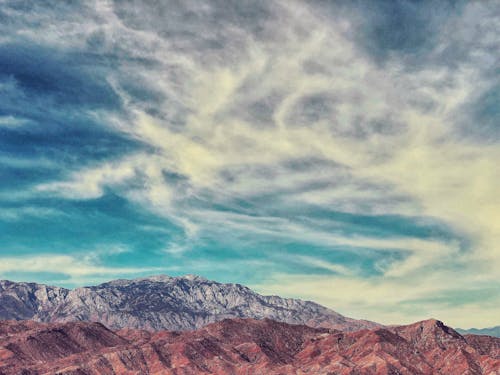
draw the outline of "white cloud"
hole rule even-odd
[[[136,158],[129,159],[106,163],[96,168],[91,168],[74,172],[67,181],[54,182],[41,184],[37,186],[36,191],[43,193],[49,193],[69,198],[80,199],[88,199],[97,198],[103,195],[105,186],[115,186],[123,183],[132,178],[136,175],[136,165],[132,160],[136,160]]]
[[[44,255],[14,256],[6,256],[0,257],[0,275],[3,275],[14,272],[39,273],[51,273],[64,275],[61,281],[73,284],[82,284],[83,282],[94,281],[95,278],[102,277],[108,279],[122,275],[138,275],[146,272],[157,273],[164,271],[166,268],[154,267],[110,267],[100,264],[98,257],[93,254],[88,254],[84,256],[53,254],[42,254]]]
[[[113,13],[108,4],[101,10],[108,21],[102,28],[109,48],[118,46],[132,57],[152,58],[158,64],[146,71],[127,61],[108,78],[127,106],[128,116],[105,115],[112,128],[139,140],[154,150],[72,173],[67,180],[40,185],[37,191],[81,199],[96,198],[110,188],[183,225],[192,237],[215,222],[243,232],[270,235],[281,235],[329,244],[406,250],[409,256],[403,261],[383,266],[384,277],[376,282],[357,278],[333,279],[343,287],[333,302],[354,309],[353,296],[367,295],[366,309],[385,304],[394,294],[421,296],[434,291],[437,284],[449,289],[459,276],[464,284],[478,284],[476,271],[481,268],[491,278],[500,265],[500,180],[498,164],[500,150],[496,144],[481,144],[459,135],[459,127],[470,118],[464,109],[492,85],[482,72],[493,64],[495,40],[490,30],[498,30],[497,19],[488,16],[487,5],[477,2],[466,6],[462,14],[445,25],[435,50],[428,52],[431,63],[462,40],[472,49],[468,56],[449,65],[434,63],[410,70],[396,54],[382,65],[376,64],[349,36],[353,26],[346,20],[326,20],[310,12],[306,2],[276,2],[273,21],[265,25],[266,39],[248,34],[232,25],[223,30],[238,40],[239,48],[215,52],[207,50],[202,61],[198,52],[176,47],[174,41],[159,37],[156,32],[129,27]],[[455,243],[416,239],[343,238],[294,223],[294,218],[219,215],[191,204],[193,200],[231,204],[234,199],[247,199],[286,189],[275,204],[291,205],[305,203],[321,205],[357,213],[405,215],[431,217],[471,240],[472,248],[461,253]],[[124,88],[122,74],[133,75],[151,90],[163,94],[164,100],[154,111],[146,112],[146,104],[134,101]],[[317,168],[303,171],[282,167],[287,161],[319,159],[342,167],[338,169]],[[296,124],[296,112],[315,95],[323,98],[332,108],[315,107],[312,118],[303,110],[307,124]],[[279,290],[295,290],[294,295],[307,294],[307,289],[280,279],[272,286]],[[332,185],[316,191],[306,184],[331,181]],[[415,273],[423,268],[433,284],[415,277]],[[328,278],[303,283],[315,289]],[[166,178],[164,172],[181,176],[185,183]],[[486,41],[470,46],[471,40],[484,40],[477,32],[486,32]],[[380,320],[397,315],[379,310]],[[57,40],[62,38],[52,30],[46,38]],[[224,178],[224,172],[236,170],[234,178]],[[88,33],[93,27],[86,24],[79,32]],[[178,125],[174,119],[180,112],[182,119]],[[255,109],[254,103],[269,105]],[[454,271],[447,268],[450,263],[456,266]],[[484,319],[492,318],[488,309]],[[480,17],[481,29],[476,29]]]
[[[8,208],[3,208],[0,212],[0,219],[7,221],[17,221],[22,219],[26,217],[26,216],[38,218],[42,218],[59,215],[64,215],[63,212],[56,209],[48,208],[44,208],[36,206],[22,206],[24,207]]]
[[[30,122],[29,120],[22,118],[11,116],[0,116],[0,128],[4,127],[7,128],[16,128],[25,125]]]
[[[460,300],[467,296],[472,296],[484,290],[493,290],[499,283],[490,274],[476,275],[473,285],[469,277],[459,278],[455,272],[440,269],[438,273],[430,269],[418,275],[403,278],[387,277],[375,277],[364,279],[358,277],[344,276],[294,275],[277,274],[250,287],[264,294],[276,294],[313,300],[349,316],[377,321],[386,324],[397,324],[408,323],[433,317],[440,319],[455,327],[467,327],[476,324],[491,326],[498,324],[498,306],[500,302],[498,293],[487,301],[476,298],[469,302]],[[462,296],[452,297],[458,290]],[[444,301],[439,300],[444,297]]]
[[[344,275],[354,275],[355,271],[343,265],[325,261],[311,256],[299,256],[294,256],[294,260],[298,262],[312,267],[316,267],[330,271],[331,271],[337,274]]]

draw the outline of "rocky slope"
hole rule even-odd
[[[87,375],[108,374],[147,375],[244,374],[267,375],[290,374],[344,375],[385,374],[418,375],[442,374],[451,375],[500,374],[500,339],[487,336],[462,336],[437,320],[429,320],[406,326],[347,332],[325,329],[317,329],[303,325],[291,325],[270,320],[227,319],[194,331],[172,332],[152,332],[127,329],[113,332],[98,323],[74,322],[68,323],[0,322],[0,373],[6,375],[16,374],[35,375]]]
[[[0,319],[13,319],[17,320],[24,319],[31,319],[40,312],[51,310],[64,301],[70,291],[63,288],[47,286],[42,284],[19,282],[14,282],[6,280],[0,280]]]
[[[363,328],[378,327],[376,323],[348,318],[313,302],[269,296],[262,296],[239,284],[222,284],[196,276],[172,277],[164,275],[132,280],[116,280],[96,286],[77,288],[72,290],[31,283],[16,283],[8,281],[0,281],[0,319],[30,319],[41,322],[91,321],[99,322],[113,329],[130,328],[153,330],[182,330],[199,328],[207,324],[229,318],[251,318],[260,319],[267,318],[288,323],[309,325],[313,327],[325,327],[351,331]]]

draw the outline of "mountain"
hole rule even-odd
[[[468,329],[459,329],[461,328],[456,329],[459,333],[464,334],[485,335],[491,336],[498,337],[500,338],[500,326],[496,326],[494,327],[479,329],[474,328]]]
[[[9,281],[0,281],[0,319],[30,319],[41,322],[92,321],[99,322],[113,329],[130,328],[152,330],[191,330],[228,318],[250,318],[261,319],[266,318],[293,324],[304,324],[314,327],[323,327],[351,331],[366,328],[380,327],[376,323],[348,318],[327,308],[312,302],[273,296],[262,296],[239,284],[222,284],[201,277],[190,275],[179,277],[159,276],[129,280],[116,280],[95,286],[77,288],[72,290],[32,283],[17,283]]]
[[[226,319],[194,331],[171,332],[167,331],[155,332],[126,329],[114,332],[98,323],[79,322],[59,323],[45,323],[10,321],[0,322],[0,373],[4,375],[22,374],[27,375],[92,375],[97,374],[162,375],[241,375],[245,374],[264,375],[292,374],[341,375],[397,374],[404,375],[428,375],[432,374],[463,375],[500,374],[500,339],[488,336],[462,335],[435,319],[404,326],[347,332],[282,323],[270,320],[238,319]]]
[[[0,280],[0,319],[12,319],[16,320],[27,319],[31,319],[37,314],[42,311],[49,311],[53,309],[67,297],[69,290],[64,288],[54,287],[34,283],[14,282],[6,280]]]

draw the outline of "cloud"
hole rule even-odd
[[[103,165],[96,169],[92,167],[85,171],[77,171],[68,181],[60,182],[53,182],[45,184],[41,184],[37,186],[37,191],[44,193],[54,193],[68,198],[85,199],[97,198],[103,195],[105,186],[113,186],[124,182],[135,176],[134,166],[131,166],[129,162],[120,161],[115,163],[108,163]]]
[[[36,206],[24,206],[26,207],[3,208],[0,213],[0,219],[6,221],[18,221],[27,216],[36,217],[44,217],[58,215],[62,215],[63,213],[55,209],[49,208],[44,208]]]
[[[344,275],[353,275],[353,270],[347,267],[340,264],[336,264],[329,262],[324,261],[310,256],[297,256],[294,260],[298,262],[306,265],[312,267],[316,267],[330,271],[337,274]]]
[[[13,117],[15,116],[0,116],[0,127],[13,128],[19,127],[24,125],[29,122],[28,120],[21,118]]]
[[[35,256],[32,255],[24,256],[1,257],[0,268],[0,274],[4,277],[10,273],[49,273],[57,275],[55,280],[48,280],[48,282],[58,280],[68,284],[78,284],[95,280],[95,278],[103,278],[116,277],[119,275],[142,275],[145,273],[156,273],[164,271],[164,268],[154,267],[108,267],[98,263],[94,255],[75,256],[71,255],[49,254]]]
[[[406,323],[439,316],[452,326],[469,325],[473,322],[468,314],[472,313],[484,325],[494,325],[498,314],[498,304],[500,297],[497,292],[499,283],[492,279],[490,275],[477,275],[473,286],[467,278],[461,279],[457,277],[456,273],[442,270],[438,273],[429,270],[416,277],[408,278],[396,278],[380,277],[364,279],[355,277],[306,275],[293,275],[277,274],[261,283],[257,282],[251,286],[263,294],[278,294],[286,296],[294,296],[298,294],[303,298],[313,300],[334,308],[341,313],[349,313],[355,317],[375,320],[387,324]],[[479,293],[480,299],[470,298]]]
[[[483,287],[500,265],[498,245],[500,239],[498,151],[494,105],[498,83],[491,76],[498,67],[496,55],[499,8],[490,3],[416,5],[403,1],[361,7],[358,3],[272,1],[247,6],[238,2],[185,2],[151,7],[141,3],[97,2],[77,9],[86,21],[74,24],[75,10],[70,6],[58,12],[35,7],[22,11],[8,6],[4,12],[15,18],[20,31],[3,42],[3,51],[18,51],[3,63],[10,76],[3,84],[10,100],[0,107],[1,118],[19,118],[13,111],[19,98],[34,100],[28,117],[39,120],[44,108],[58,102],[65,110],[49,110],[59,133],[66,118],[76,119],[74,125],[83,130],[89,119],[91,137],[75,142],[76,157],[57,175],[33,183],[28,192],[38,199],[98,200],[112,194],[144,208],[184,229],[182,236],[162,248],[180,262],[211,240],[218,244],[198,255],[211,257],[222,243],[233,248],[224,255],[233,261],[247,251],[273,264],[290,255],[290,277],[279,267],[269,277],[269,288],[303,297],[323,283],[343,286],[335,299],[323,294],[313,295],[333,307],[366,313],[372,308],[383,321],[404,319],[404,312],[393,314],[384,307],[450,290],[458,277],[465,290]],[[359,252],[362,248],[366,259],[332,259],[331,252]],[[320,276],[296,276],[298,260],[310,269],[321,270]],[[45,69],[38,69],[33,61],[19,67],[14,60],[27,61],[36,52]],[[425,302],[429,311],[457,313],[447,306]],[[316,249],[312,255],[290,250],[290,243]],[[354,299],[368,289],[366,304]],[[466,305],[471,313],[479,307]]]

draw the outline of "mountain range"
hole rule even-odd
[[[458,328],[456,329],[458,333],[465,334],[486,335],[490,336],[499,337],[500,337],[500,326],[497,326],[493,327],[479,329],[475,328],[465,329]]]
[[[0,375],[110,375],[114,374],[139,375],[279,375],[291,374],[340,375],[480,375],[500,374],[500,339],[488,336],[468,335],[463,336],[436,320],[428,320],[405,326],[365,329],[354,332],[345,332],[324,328],[314,328],[304,325],[292,325],[267,319],[225,319],[193,331],[151,331],[124,329],[113,332],[101,324],[88,322],[42,323],[31,321],[0,321]]]
[[[147,375],[304,374],[332,375],[405,374],[500,375],[500,338],[482,335],[461,334],[439,321],[432,319],[404,326],[386,326],[373,322],[349,318],[313,302],[274,296],[263,296],[240,284],[224,284],[193,275],[174,277],[160,275],[130,280],[120,279],[98,285],[70,289],[27,282],[0,281],[0,375],[85,375],[110,374]]]
[[[373,322],[348,318],[332,310],[312,302],[274,296],[263,296],[239,284],[223,284],[193,275],[179,277],[159,276],[129,280],[119,279],[95,286],[82,287],[70,290],[63,288],[34,283],[0,281],[0,319],[9,320],[24,320],[28,319],[38,322],[52,322],[89,321],[101,323],[112,329],[130,328],[155,331],[162,330],[192,330],[228,318],[245,318],[262,319],[266,318],[281,322],[349,331],[354,331],[366,328],[376,328],[382,325]]]

